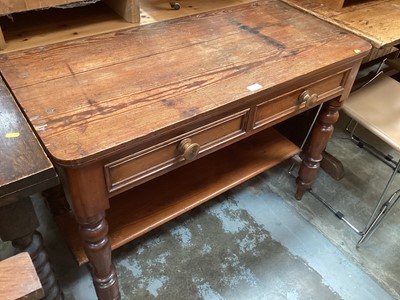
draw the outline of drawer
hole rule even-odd
[[[346,78],[347,72],[342,72],[312,83],[275,98],[269,100],[259,104],[256,107],[255,117],[253,127],[255,129],[279,119],[287,115],[292,114],[297,111],[304,110],[321,103],[330,97],[340,95],[343,91],[343,87]],[[308,92],[308,97],[301,99],[301,95],[305,96]]]
[[[247,109],[216,121],[146,149],[132,154],[107,164],[104,166],[107,186],[110,193],[117,191],[117,190],[136,185],[156,176],[166,172],[198,156],[203,155],[213,149],[246,133],[247,122],[249,113],[249,109]],[[186,145],[187,151],[183,153],[185,147],[179,146],[188,139],[191,139]]]

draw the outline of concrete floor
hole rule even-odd
[[[356,250],[355,246],[358,236],[334,216],[319,202],[308,193],[300,203],[293,199],[294,179],[286,172],[290,162],[286,162],[249,181],[113,252],[123,299],[340,299],[400,299],[400,262],[397,255],[400,240],[399,217],[400,204],[383,225],[361,249]],[[360,227],[365,223],[372,209],[379,187],[390,172],[389,168],[350,142],[347,135],[339,128],[329,147],[330,152],[343,161],[346,169],[346,177],[340,181],[335,181],[321,171],[314,186],[315,190],[328,199],[332,205],[343,212]],[[40,230],[44,236],[54,269],[62,285],[66,299],[96,299],[88,271],[85,266],[78,269],[39,195],[34,200],[42,224]],[[0,258],[9,255],[12,251],[8,244],[0,242]]]

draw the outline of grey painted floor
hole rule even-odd
[[[308,193],[300,203],[293,199],[294,180],[287,172],[289,161],[272,169],[113,252],[119,278],[123,299],[363,299],[400,299],[400,263],[397,257],[399,241],[399,206],[369,241],[361,249],[356,250],[357,235],[334,216]],[[330,152],[343,161],[346,168],[346,177],[338,182],[321,172],[314,189],[327,198],[330,203],[342,211],[360,227],[367,220],[380,184],[389,172],[388,168],[354,145],[342,131],[338,130],[329,148]],[[36,196],[34,201],[42,223],[40,230],[44,236],[55,271],[63,287],[66,299],[96,299],[87,267],[77,267],[40,197]],[[4,257],[12,252],[8,244],[0,244],[0,256]]]

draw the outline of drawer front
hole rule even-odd
[[[258,128],[264,125],[300,110],[306,109],[322,102],[332,95],[338,95],[342,92],[347,72],[342,72],[318,81],[275,98],[269,100],[257,105],[256,108],[254,123],[253,128]],[[311,101],[301,100],[301,96],[305,91],[309,91],[309,99],[311,96]],[[318,98],[314,98],[317,94]]]
[[[184,155],[178,149],[181,142],[187,138],[191,138],[191,143],[195,143],[199,145],[199,155],[205,154],[212,149],[245,134],[247,125],[249,110],[244,110],[201,127],[182,135],[141,151],[125,157],[105,165],[105,173],[108,190],[111,193],[123,188],[141,183],[150,177],[159,173],[168,171],[185,162]]]

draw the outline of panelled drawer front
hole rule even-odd
[[[307,103],[299,101],[300,95],[307,90],[313,95],[318,95],[318,99],[312,106],[316,105],[334,94],[340,94],[343,90],[343,84],[344,84],[347,72],[342,72],[323,79],[275,98],[271,99],[256,106],[255,118],[254,121],[253,128],[258,128],[273,121],[306,107]]]
[[[114,192],[129,185],[138,184],[153,175],[162,171],[167,171],[183,163],[185,159],[178,149],[180,142],[187,138],[191,138],[192,142],[200,145],[199,155],[204,154],[211,149],[234,139],[246,133],[246,129],[249,111],[247,109],[201,127],[192,131],[159,144],[110,163],[105,165],[105,172],[107,185],[109,192]]]

